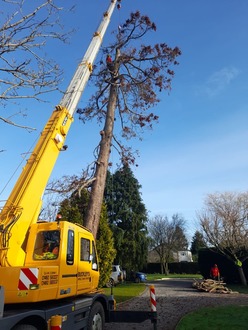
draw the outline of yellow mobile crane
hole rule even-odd
[[[67,135],[78,103],[91,73],[93,64],[117,1],[113,0],[104,15],[102,21],[72,79],[60,103],[53,112],[41,134],[40,138],[24,168],[0,214],[0,285],[4,287],[5,293],[5,303],[16,303],[33,302],[63,298],[95,290],[98,285],[99,274],[93,236],[87,229],[66,221],[42,222],[37,221],[41,208],[41,199],[49,178],[58,156],[63,147]]]
[[[97,290],[99,277],[99,268],[94,238],[91,232],[82,226],[58,219],[53,222],[39,221],[38,217],[41,209],[43,193],[60,151],[65,148],[64,143],[73,119],[74,113],[87,82],[92,71],[92,67],[116,4],[119,10],[121,0],[111,0],[108,10],[104,14],[100,24],[60,103],[53,112],[41,134],[40,138],[13,189],[0,214],[0,330],[19,330],[96,329],[103,330],[105,320],[109,322],[119,322],[124,320],[130,322],[140,322],[148,318],[152,319],[155,325],[156,312],[114,312],[114,302],[113,297],[107,297]]]

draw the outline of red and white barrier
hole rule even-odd
[[[156,300],[155,293],[155,289],[154,285],[150,285],[150,302],[151,310],[152,312],[156,312]]]

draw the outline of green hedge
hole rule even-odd
[[[204,278],[209,278],[210,274],[210,268],[215,264],[217,264],[220,271],[221,276],[225,282],[231,284],[236,284],[234,283],[240,284],[240,280],[237,267],[236,267],[232,261],[228,259],[224,256],[217,253],[215,249],[210,249],[204,248],[206,249],[201,249],[198,254],[198,260],[199,268],[200,272]],[[248,260],[246,260],[243,264],[244,274],[245,272],[246,279],[248,279]]]
[[[194,262],[172,262],[174,263],[169,263],[169,272],[172,274],[195,274],[199,273],[199,270],[198,263]],[[157,273],[161,273],[161,267],[159,263],[148,263],[144,269],[143,268],[143,272],[151,274]]]

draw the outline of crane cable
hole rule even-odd
[[[27,152],[21,154],[22,158],[22,159],[19,163],[6,183],[0,192],[0,196],[1,196],[8,186],[11,181],[22,165],[28,158],[28,157],[32,152],[33,146],[37,143],[39,136],[38,134],[36,138],[34,141]]]

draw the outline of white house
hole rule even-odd
[[[193,262],[192,255],[193,254],[189,251],[176,251],[178,252],[173,252],[173,257],[176,262]]]

